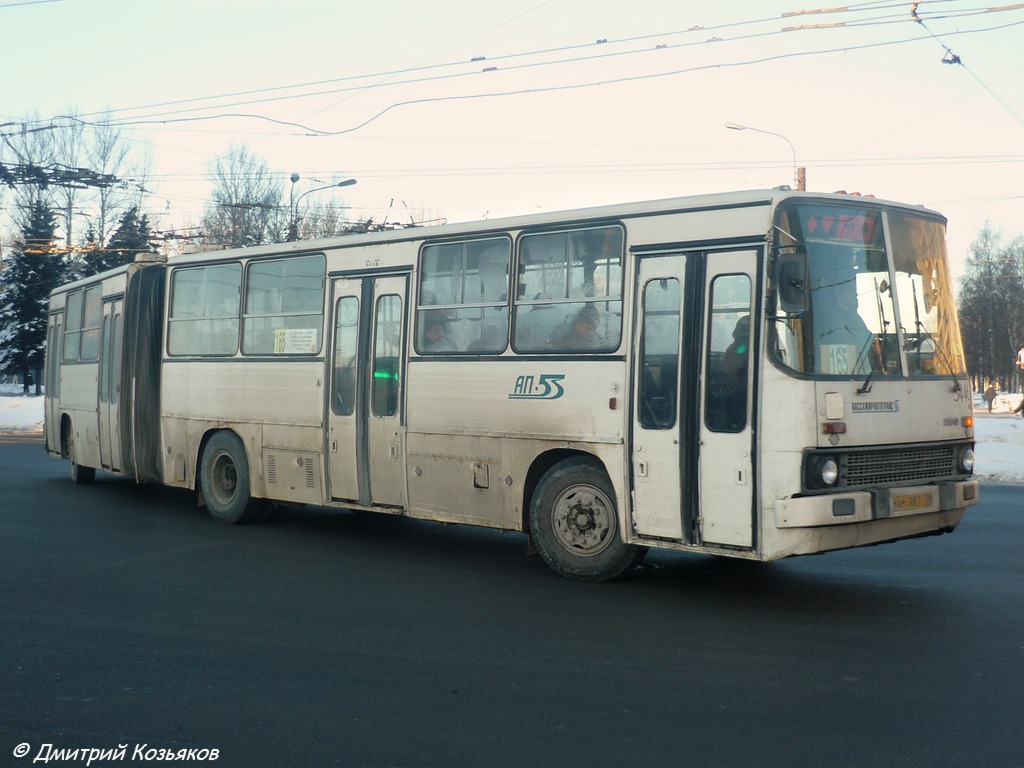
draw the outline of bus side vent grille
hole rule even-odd
[[[941,445],[851,452],[841,457],[844,465],[841,475],[845,487],[920,483],[950,478],[957,475],[956,447],[952,445]]]
[[[306,487],[312,489],[317,488],[317,475],[315,467],[312,461],[307,461],[305,467],[305,477]]]
[[[270,484],[277,484],[277,457],[273,454],[268,454],[267,459],[267,482]]]

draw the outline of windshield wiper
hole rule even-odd
[[[881,293],[889,288],[884,279],[881,288],[877,279],[873,279],[879,324],[882,339],[884,338],[889,322],[886,318]],[[858,363],[870,344],[876,344],[877,361],[882,370],[886,370],[887,366],[883,344],[879,342],[879,337],[873,334],[858,358]],[[875,360],[871,360],[871,368],[861,387],[856,390],[856,394],[865,394],[871,392],[871,380],[876,370]]]
[[[953,392],[958,400],[962,394],[962,388],[954,370],[942,347],[923,323],[920,318],[919,306],[915,283],[911,280],[912,292],[914,301],[915,319],[915,325],[917,336],[915,345],[920,354],[920,349],[925,340],[931,340],[934,349],[940,358],[941,363],[946,367],[953,382]],[[910,346],[905,345],[904,350],[909,352]]]
[[[856,394],[860,395],[869,393],[872,387],[871,382],[875,369],[874,361],[869,358],[869,371],[862,385],[856,390]],[[860,351],[856,360],[855,369],[859,366],[870,346],[877,341],[875,335],[871,334]]]
[[[959,397],[962,391],[962,388],[954,370],[942,347],[923,323],[918,320],[915,323],[917,330],[918,337],[915,346],[919,349],[925,341],[931,341],[934,349],[938,355],[942,364],[946,367],[953,384],[952,391]],[[909,350],[909,346],[904,348]]]

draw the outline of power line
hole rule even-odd
[[[9,2],[0,4],[0,9],[22,6],[38,5],[42,4],[58,2],[62,2],[65,0],[23,0],[20,2]]]
[[[942,58],[943,63],[960,66],[1001,106],[1019,123],[1024,124],[1024,120],[1002,99],[969,67],[963,61],[960,56],[956,54],[934,33],[928,27],[922,19],[914,19],[924,31],[944,48],[946,55]],[[1024,3],[1009,7],[1013,9],[1024,8]]]
[[[465,66],[468,62],[458,61],[280,86],[240,91],[224,94],[150,104],[116,110],[122,113],[217,101],[222,103],[140,115],[136,117],[110,121],[105,124],[118,125],[145,124],[154,118],[209,110],[316,97],[338,93],[373,90],[378,88],[476,76],[484,73],[480,69],[399,80],[389,79],[397,75],[429,72]],[[741,42],[814,27],[787,28],[726,38],[715,38],[649,47],[610,51],[606,48],[645,41],[719,31],[729,28],[759,25],[779,20],[769,17],[706,27],[696,26],[689,29],[580,44],[513,53],[495,57],[476,57],[470,63],[486,64],[488,70],[495,63],[558,53],[591,50],[600,45],[602,52],[549,61],[535,62],[499,67],[502,72],[650,53],[655,50],[683,48],[721,42]],[[390,78],[383,82],[297,93],[291,91],[334,84],[355,83],[376,78]],[[1024,4],[965,11],[961,15],[989,14],[1022,9]],[[911,19],[904,15],[870,23],[904,24]],[[264,94],[279,94],[285,94],[225,102],[221,100]],[[851,28],[868,22],[841,22],[836,25]],[[802,13],[829,13],[847,9],[824,9]],[[883,6],[887,7],[906,6],[900,3]],[[948,2],[954,0],[932,0],[932,2]],[[954,33],[964,34],[988,29]],[[824,52],[836,52],[844,48]]]
[[[818,50],[788,52],[740,61],[713,63],[666,71],[584,82],[524,88],[490,92],[429,97],[394,102],[365,120],[349,128],[338,130],[327,130],[255,113],[228,112],[211,115],[198,115],[175,117],[164,117],[207,110],[211,107],[202,107],[130,118],[117,119],[100,123],[84,120],[79,117],[63,115],[52,118],[74,120],[90,126],[117,126],[166,125],[224,119],[252,119],[294,128],[308,135],[337,136],[355,132],[377,120],[394,109],[421,104],[500,97],[570,90],[666,77],[714,69],[728,69],[805,56],[817,56],[918,42],[918,37]],[[252,100],[219,106],[245,106],[253,104],[312,97],[351,91],[361,91],[380,86],[354,86],[354,87]],[[503,70],[507,72],[519,68],[549,66],[605,57],[605,53],[583,58],[530,64]],[[959,31],[951,34],[964,35],[996,31],[1024,24],[1024,20],[980,29]],[[388,85],[405,85],[481,73],[463,73],[440,78],[425,78],[386,83]],[[773,32],[731,39],[734,42],[757,36],[780,34]],[[621,52],[607,55],[625,55],[650,52],[646,50]],[[703,45],[710,41],[687,43],[681,45]],[[994,12],[1004,10],[997,8],[985,12]],[[1005,10],[1018,10],[1017,5]]]
[[[778,20],[773,18],[766,18],[705,27],[695,26],[688,29],[630,37],[610,41],[606,40],[546,48],[494,56],[473,57],[469,62],[463,60],[431,65],[424,65],[301,83],[232,92],[216,95],[162,102],[118,109],[117,112],[131,112],[173,106],[304,88],[316,87],[333,84],[391,77],[397,75],[431,71],[474,64],[491,64],[498,62],[571,51],[591,49],[597,44],[614,45],[724,29],[733,27],[753,25]],[[284,98],[302,98],[328,93],[343,92],[344,90],[292,95]],[[423,80],[404,81],[400,83],[388,82],[384,84],[391,85],[425,82],[428,78]],[[458,76],[469,76],[481,73],[478,69]],[[361,86],[353,90],[365,90],[376,86]],[[632,53],[649,52],[652,48],[646,48]],[[700,41],[686,45],[702,44],[708,41]],[[570,61],[586,60],[591,57],[584,57]],[[260,103],[261,100],[241,103]],[[102,113],[83,113],[87,116]],[[229,104],[224,106],[236,106],[239,104]]]

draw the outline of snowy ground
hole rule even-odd
[[[979,396],[975,396],[976,476],[980,479],[994,482],[1015,483],[1024,483],[1024,418],[1011,412],[1021,400],[1021,395],[1000,395],[995,402],[991,415],[987,412],[984,402]],[[0,432],[41,432],[43,423],[43,397],[22,396],[20,386],[2,384],[0,388]]]

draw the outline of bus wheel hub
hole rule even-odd
[[[577,486],[563,493],[555,507],[553,520],[555,533],[559,541],[564,548],[579,555],[593,555],[603,550],[609,542],[608,537],[613,512],[611,503],[589,486]]]
[[[595,523],[592,512],[588,509],[583,509],[578,507],[572,511],[570,525],[578,533],[584,533],[595,528]]]

